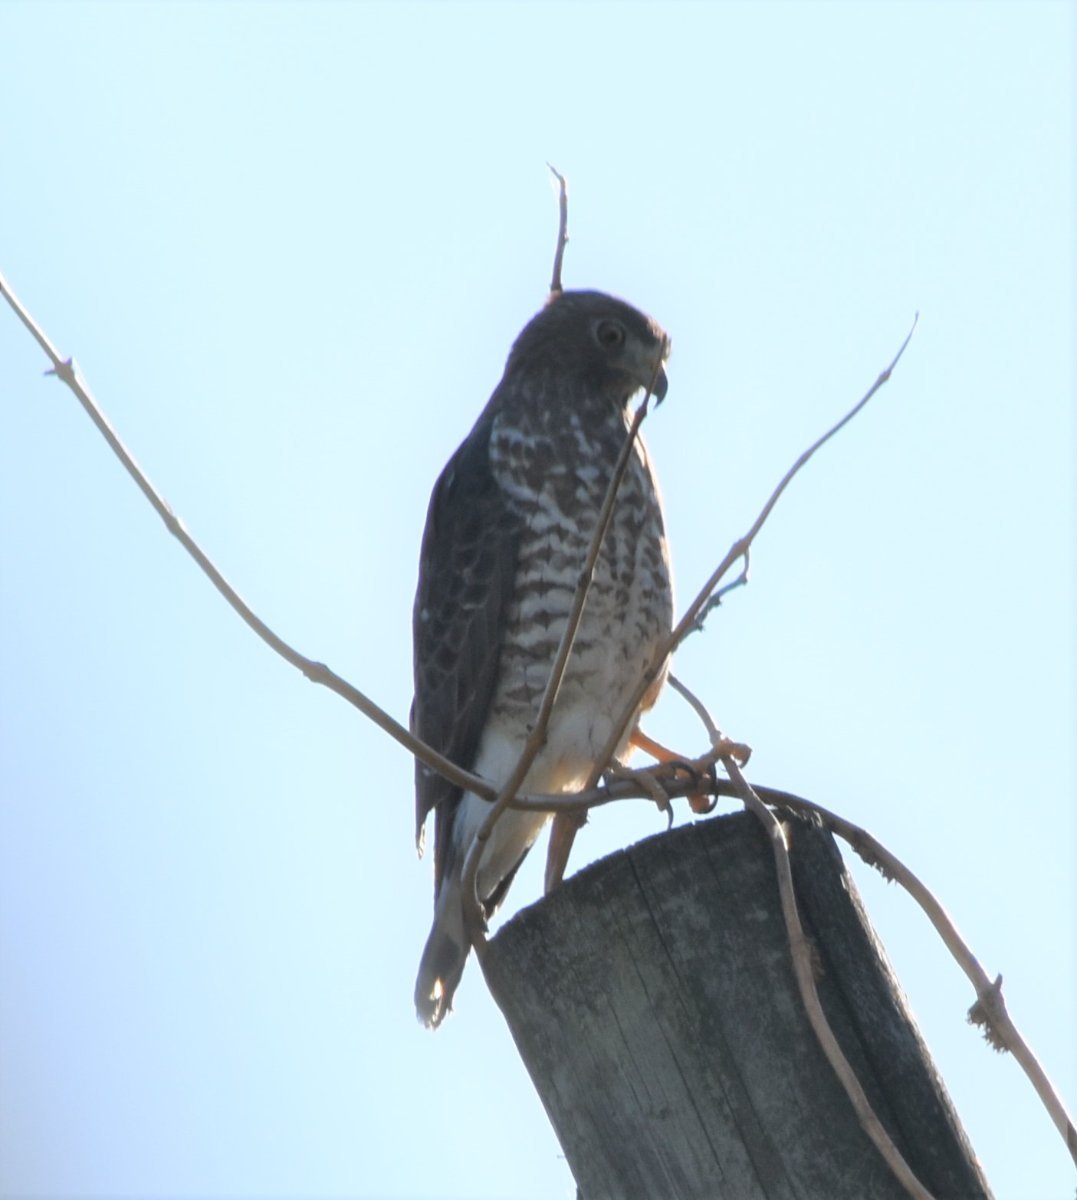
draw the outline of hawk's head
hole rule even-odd
[[[662,365],[669,355],[669,338],[657,323],[622,300],[596,291],[569,291],[552,294],[545,307],[525,327],[512,347],[505,370],[506,381],[518,373],[539,376],[551,373],[578,381],[590,394],[598,393],[623,406],[636,391],[649,389],[660,403],[667,391],[667,379]]]

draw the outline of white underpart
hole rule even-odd
[[[520,793],[555,794],[580,790],[612,730],[612,717],[590,706],[563,708],[556,706],[549,727],[545,746],[538,754],[520,788]],[[514,867],[538,836],[550,815],[507,809],[497,819],[480,861],[477,884],[480,897],[487,897]],[[522,749],[517,739],[506,737],[494,722],[484,732],[474,771],[500,788],[514,771]],[[478,831],[490,811],[491,803],[471,793],[464,794],[454,821],[453,832],[461,866]]]

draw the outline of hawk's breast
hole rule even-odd
[[[605,493],[626,434],[624,415],[606,403],[597,413],[572,411],[558,426],[546,415],[503,414],[494,422],[489,456],[495,477],[519,515],[523,528],[490,718],[500,737],[521,744],[533,722],[565,627]],[[569,662],[551,719],[546,745],[529,777],[528,790],[558,791],[580,786],[610,734],[613,725],[671,627],[673,611],[670,569],[659,493],[643,443],[638,439],[620,486]]]

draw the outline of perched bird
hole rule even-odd
[[[557,292],[520,333],[509,354],[503,377],[469,434],[445,467],[433,489],[423,538],[413,624],[415,688],[411,727],[418,736],[450,759],[499,787],[508,779],[533,726],[615,463],[626,437],[631,397],[649,387],[660,402],[666,391],[667,336],[656,323],[623,301],[595,291]],[[585,782],[624,707],[672,626],[671,574],[660,497],[645,447],[638,438],[620,488],[545,741],[520,791],[554,793],[576,790]],[[461,881],[465,857],[491,804],[416,762],[416,838],[421,853],[428,814],[435,811],[435,916],[418,972],[415,999],[418,1018],[435,1028],[449,1011],[471,947],[464,928]],[[549,815],[507,810],[498,818],[479,864],[477,884],[486,917],[494,912]],[[651,707],[665,678],[665,666],[641,707]],[[636,721],[632,720],[617,753],[623,752]]]

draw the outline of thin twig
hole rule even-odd
[[[598,770],[588,782],[588,787],[594,787],[606,763],[610,761],[644,696],[658,678],[667,660],[689,633],[698,628],[705,608],[722,579],[736,562],[746,560],[753,543],[779,499],[793,479],[814,455],[858,414],[890,378],[915,331],[918,320],[917,313],[911,327],[895,356],[860,400],[835,424],[799,456],[774,489],[748,531],[736,541],[700,590],[676,626],[660,646],[629,700],[624,706],[603,749]]]
[[[563,292],[562,269],[565,250],[568,243],[568,211],[567,180],[552,164],[546,163],[549,169],[558,182],[559,190],[559,215],[558,238],[556,247],[550,286],[550,297],[552,298]]]
[[[872,1108],[854,1071],[837,1041],[823,1010],[814,979],[810,944],[802,927],[796,901],[787,843],[782,825],[748,783],[732,755],[724,754],[721,760],[744,804],[759,820],[768,834],[775,860],[782,908],[791,950],[795,975],[806,1013],[822,1049],[854,1107],[861,1125],[898,1180],[914,1200],[932,1200],[931,1194],[916,1177]]]
[[[4,277],[0,274],[0,292],[51,361],[52,367],[45,373],[55,375],[68,386],[121,463],[160,517],[171,534],[177,539],[222,596],[247,625],[274,651],[313,682],[326,687],[349,702],[421,761],[460,786],[490,799],[497,793],[484,779],[462,769],[419,739],[360,691],[322,663],[307,658],[286,642],[257,616],[192,537],[131,454],[100,409],[72,359],[62,357],[13,292]]]
[[[477,875],[482,853],[497,820],[511,803],[545,741],[550,718],[577,634],[603,541],[611,518],[618,491],[636,442],[639,429],[647,413],[654,384],[664,355],[660,355],[656,362],[653,377],[641,403],[635,412],[612,472],[579,578],[566,624],[531,731],[509,778],[505,783],[475,836],[465,860],[461,884],[463,897],[465,930],[480,959],[486,940],[481,903],[477,893]]]
[[[702,631],[707,618],[714,609],[720,606],[725,597],[733,591],[748,584],[750,575],[751,548],[749,544],[740,560],[742,564],[741,570],[737,576],[728,583],[716,588],[694,621],[689,632]]]
[[[689,705],[697,715],[706,730],[713,750],[720,751],[724,738],[708,710],[699,698],[678,678],[671,673],[668,677],[667,682]]]

